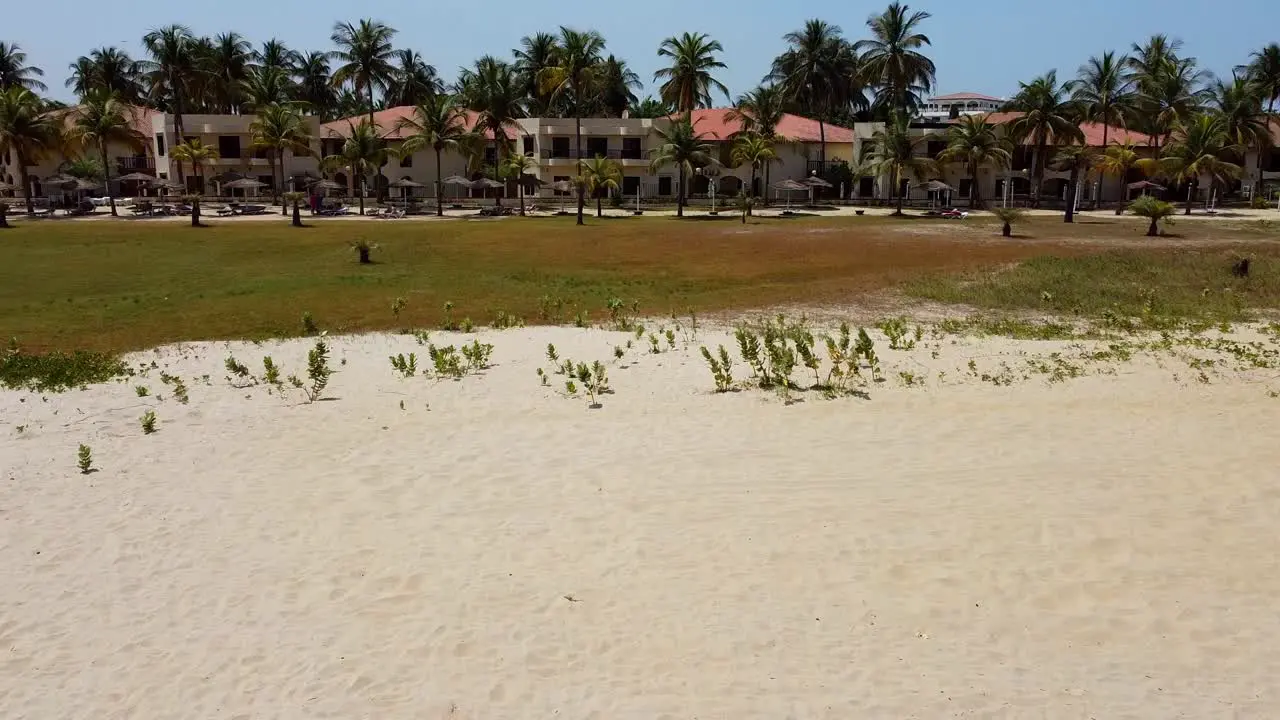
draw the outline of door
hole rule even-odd
[[[642,179],[638,176],[623,176],[622,191],[624,198],[634,198],[640,189]]]
[[[668,175],[658,177],[658,195],[663,196],[669,196],[673,195],[672,186],[672,177]]]

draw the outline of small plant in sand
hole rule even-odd
[[[141,416],[140,423],[144,434],[153,434],[156,430],[156,424],[157,420],[155,412],[152,410],[148,410]]]
[[[148,388],[139,384],[138,386],[135,386],[135,393],[138,397],[143,398],[147,397],[150,393]]]
[[[830,368],[822,390],[830,397],[851,392],[850,384],[861,378],[859,349],[853,342],[850,328],[847,322],[842,322],[839,329],[839,334],[835,337],[828,335],[824,338]]]
[[[321,397],[333,372],[328,364],[329,350],[323,339],[319,339],[308,353],[308,366],[307,373],[310,384],[304,388],[308,401],[313,402]]]
[[[446,301],[443,306],[444,320],[441,329],[447,331],[456,331],[458,327],[453,317],[454,303],[450,301]]]
[[[468,371],[473,373],[490,367],[489,360],[493,350],[493,344],[483,344],[476,340],[470,344],[462,346],[462,355],[466,359]]]
[[[490,324],[493,329],[505,329],[525,326],[525,322],[524,318],[506,312],[502,310],[498,310]]]
[[[872,372],[872,377],[874,381],[881,381],[879,360],[875,351],[874,342],[864,328],[859,328],[857,343],[855,347],[856,355],[865,359]]]
[[[912,334],[904,318],[892,318],[881,321],[877,326],[886,336],[889,341],[889,348],[895,350],[912,350],[923,336],[923,329],[917,326]]]
[[[540,385],[546,387],[550,385],[549,380],[544,370],[540,367],[535,370],[540,382]]]
[[[420,345],[426,345],[430,343],[430,332],[425,330],[417,330],[412,333],[416,341]]]
[[[283,388],[280,367],[275,364],[271,356],[264,356],[262,362],[264,370],[263,381],[279,390]]]
[[[608,384],[606,368],[600,361],[595,361],[590,367],[585,363],[578,363],[574,369],[573,376],[587,394],[589,407],[593,409],[601,407],[598,401],[598,396],[611,391]],[[566,389],[569,394],[576,394],[577,385],[571,380],[566,382]]]
[[[900,380],[904,386],[911,387],[919,384],[923,384],[923,378],[910,371],[900,371],[898,374]]]
[[[644,339],[646,335],[646,328],[641,324],[637,323],[633,331],[634,335],[634,340],[638,342]]]
[[[615,361],[620,361],[624,358],[626,354],[626,350],[621,346],[614,345],[613,352]]]
[[[720,344],[717,355],[713,355],[705,346],[701,346],[701,354],[707,362],[711,370],[715,384],[716,392],[727,392],[733,389],[732,360],[724,346]]]
[[[650,354],[658,354],[662,352],[659,338],[656,334],[650,333],[648,336],[648,341],[650,345]]]
[[[378,246],[369,242],[364,239],[358,239],[350,243],[350,247],[356,253],[359,264],[372,264],[371,254]]]
[[[224,366],[229,374],[226,379],[233,387],[242,388],[256,384],[256,380],[250,373],[247,367],[236,360],[235,356],[229,355],[224,362]]]
[[[539,319],[544,323],[557,325],[563,323],[566,302],[561,298],[553,298],[547,295],[543,295],[539,301]]]
[[[580,328],[585,328],[589,327],[589,323],[588,312],[585,310],[581,310],[575,315],[574,322],[575,327]]]
[[[308,311],[304,311],[301,317],[301,321],[304,333],[307,336],[313,336],[319,334],[320,330],[312,314]]]
[[[548,343],[546,351],[546,359],[554,365],[559,365],[559,356],[556,348],[554,344]]]
[[[404,297],[398,296],[392,301],[391,310],[394,318],[398,320],[401,313],[407,305],[407,301]]]
[[[77,465],[82,474],[90,474],[93,470],[92,452],[90,446],[83,444],[79,444]]]
[[[181,377],[170,375],[164,372],[161,372],[160,378],[163,383],[171,387],[174,397],[182,404],[188,404],[189,401],[188,390],[184,382]]]
[[[635,317],[638,313],[638,302],[633,300],[629,307],[621,298],[613,297],[608,300],[607,306],[610,316],[610,321],[615,331],[630,332],[635,328]]]
[[[397,372],[404,378],[410,378],[417,374],[416,354],[411,352],[407,357],[402,353],[393,356],[389,356],[389,360],[392,367]]]
[[[664,336],[667,342],[667,350],[674,350],[676,346],[676,338],[675,331],[670,329],[664,329]]]
[[[462,359],[454,345],[438,347],[431,343],[428,347],[428,355],[431,360],[435,373],[439,377],[447,377],[455,379],[459,379],[463,377],[466,371]]]
[[[474,329],[474,324],[469,317],[464,317],[459,326],[459,330],[464,333],[471,333]]]

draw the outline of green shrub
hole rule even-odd
[[[28,354],[11,344],[9,349],[0,355],[0,385],[10,389],[29,389],[42,392],[60,392],[93,384],[105,382],[131,373],[116,356],[95,352],[79,351],[69,354],[58,351],[42,354]]]
[[[309,401],[313,402],[320,398],[333,372],[328,364],[329,351],[324,339],[319,339],[308,353],[308,369],[307,373],[311,384],[304,389]]]
[[[493,350],[493,344],[483,344],[476,340],[470,344],[462,346],[461,352],[467,363],[467,369],[471,372],[476,372],[489,367],[489,359]]]
[[[153,434],[156,430],[156,423],[157,419],[154,410],[147,410],[140,419],[140,423],[144,434]]]
[[[92,452],[90,447],[84,444],[79,444],[78,451],[78,458],[77,465],[82,474],[88,474],[93,471],[92,462]]]
[[[403,378],[413,377],[417,373],[416,358],[416,353],[410,353],[407,357],[402,353],[389,357],[390,363],[394,370],[400,373]]]
[[[704,345],[700,352],[710,367],[716,387],[716,392],[728,392],[733,388],[732,367],[732,361],[724,346],[720,345],[718,349],[718,357],[712,354]]]

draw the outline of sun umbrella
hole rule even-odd
[[[794,191],[806,191],[810,189],[810,186],[790,179],[786,179],[775,183],[771,186],[775,189],[775,198],[777,191],[787,191],[786,204],[786,211],[790,213],[790,193]]]
[[[817,176],[810,176],[803,181],[806,186],[813,187],[817,187],[830,188],[834,187],[832,184],[824,179]]]
[[[322,179],[311,184],[309,187],[314,190],[340,190],[345,189],[345,186],[331,180],[326,179]]]
[[[4,182],[0,181],[0,192],[6,192],[16,190],[17,186]]]
[[[921,188],[927,191],[938,192],[952,192],[953,188],[944,182],[937,180],[930,180],[920,185]]]
[[[130,182],[151,182],[155,180],[154,176],[143,173],[135,172],[115,178],[117,181]]]

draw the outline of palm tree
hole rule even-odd
[[[1160,221],[1175,214],[1176,210],[1173,204],[1162,201],[1154,197],[1145,195],[1132,202],[1129,206],[1130,211],[1136,216],[1150,218],[1150,223],[1146,235],[1150,237],[1156,237],[1159,233],[1158,225]]]
[[[357,26],[350,23],[337,23],[330,39],[339,48],[330,55],[342,64],[334,70],[332,81],[335,88],[350,83],[358,96],[363,91],[368,101],[368,119],[370,126],[374,125],[374,94],[375,88],[385,92],[395,77],[392,40],[397,31],[385,24],[368,19],[362,19]],[[382,172],[380,164],[377,168],[378,181],[375,185],[380,199],[383,191]]]
[[[240,92],[243,109],[253,112],[260,112],[268,106],[290,102],[296,94],[296,89],[288,72],[275,66],[263,66],[252,70],[242,84]]]
[[[597,156],[589,160],[583,160],[579,162],[579,175],[587,191],[595,195],[597,202],[597,218],[602,217],[602,191],[611,189],[616,190],[620,189],[622,176],[621,170],[618,164],[610,159]]]
[[[301,58],[294,71],[295,79],[295,100],[306,103],[311,113],[325,119],[331,119],[336,97],[332,86],[328,52],[309,52]]]
[[[213,39],[213,52],[206,60],[207,66],[203,69],[209,79],[213,106],[224,113],[237,113],[241,110],[243,84],[248,77],[253,56],[251,43],[235,32],[230,32],[219,35]]]
[[[249,128],[254,148],[266,149],[273,185],[273,198],[278,198],[285,185],[284,168],[284,155],[287,150],[295,155],[311,156],[313,138],[299,109],[295,105],[276,103],[258,108],[257,113]],[[277,164],[280,169],[279,184],[275,183]],[[266,72],[279,72],[275,67]],[[282,203],[282,214],[286,213]]]
[[[1272,142],[1269,125],[1270,116],[1263,107],[1263,97],[1258,85],[1242,75],[1237,74],[1230,83],[1219,81],[1210,89],[1209,106],[1222,116],[1228,141],[1237,147],[1237,156],[1242,165],[1248,148],[1257,148],[1261,157],[1263,150],[1271,146]],[[1258,183],[1263,178],[1259,174]]]
[[[1058,84],[1055,70],[1034,79],[1029,83],[1020,83],[1020,90],[1006,106],[1007,110],[1022,113],[1008,125],[1015,142],[1030,140],[1034,150],[1032,161],[1033,190],[1032,207],[1039,207],[1044,174],[1048,159],[1048,147],[1050,143],[1064,145],[1083,141],[1083,135],[1078,123],[1078,109],[1067,97],[1067,86]]]
[[[852,49],[842,37],[840,28],[817,19],[807,20],[802,30],[790,32],[783,36],[789,47],[773,61],[767,80],[777,85],[785,99],[797,104],[809,115],[816,117],[819,123],[820,147],[820,162],[826,164],[825,119],[834,107],[852,101],[851,97],[844,97],[840,90],[849,86],[841,79],[853,76],[852,68],[846,67],[853,55]],[[747,109],[759,113],[763,121],[765,106]],[[775,109],[770,107],[767,114],[772,115]]]
[[[139,64],[123,51],[113,47],[104,47],[90,52],[88,56],[82,56],[69,66],[73,72],[66,82],[66,87],[72,88],[78,96],[84,97],[95,91],[104,91],[112,93],[124,103],[137,104],[140,97],[140,75]]]
[[[1268,138],[1276,137],[1271,133],[1271,124],[1275,115],[1275,104],[1280,98],[1280,44],[1272,43],[1262,49],[1251,53],[1251,60],[1246,69],[1248,75],[1267,104],[1267,120]],[[1263,154],[1260,150],[1258,154],[1259,178],[1263,165]]]
[[[27,214],[32,214],[34,210],[30,179],[28,168],[60,147],[61,121],[44,111],[39,98],[31,91],[20,85],[15,85],[0,92],[0,155],[12,154],[12,159],[17,168],[26,203]]]
[[[1131,142],[1117,143],[1113,142],[1097,160],[1097,168],[1102,176],[1113,175],[1118,176],[1124,184],[1131,168],[1141,167],[1139,156]],[[1123,213],[1124,205],[1122,204],[1115,209],[1118,216]]]
[[[659,99],[656,99],[647,95],[644,99],[630,103],[626,114],[631,118],[661,118],[670,116],[675,110]]]
[[[776,131],[784,116],[786,95],[782,86],[775,84],[761,86],[740,96],[734,108],[726,114],[726,120],[740,122],[743,132],[757,135],[773,144],[778,140]],[[767,162],[764,166],[764,184],[768,187],[770,180],[770,168]],[[819,117],[821,138],[825,141],[825,129]]]
[[[676,119],[666,131],[655,127],[654,131],[661,141],[660,145],[650,151],[652,155],[650,169],[652,173],[663,167],[673,164],[678,166],[679,182],[677,213],[678,217],[683,217],[683,210],[686,200],[686,178],[697,168],[709,165],[713,162],[711,145],[695,129],[692,122],[687,119]]]
[[[465,146],[474,142],[474,136],[468,131],[466,113],[456,97],[443,94],[435,94],[425,98],[423,102],[415,107],[411,115],[400,120],[396,128],[404,139],[400,149],[402,153],[412,153],[428,148],[435,152],[436,168],[435,190],[437,199],[437,215],[443,217],[442,168],[442,154],[445,149],[463,152]]]
[[[1071,100],[1079,109],[1082,120],[1103,124],[1102,147],[1107,147],[1109,143],[1109,130],[1112,125],[1121,126],[1133,111],[1133,82],[1128,72],[1129,60],[1128,56],[1117,56],[1114,51],[1106,51],[1101,56],[1093,57],[1079,68],[1077,79],[1066,84],[1071,93]],[[1095,209],[1100,201],[1101,192],[1094,200]]]
[[[581,133],[581,121],[583,109],[588,106],[591,92],[597,87],[601,69],[601,58],[605,45],[603,37],[595,31],[579,31],[561,26],[560,42],[555,56],[556,65],[543,69],[539,76],[540,90],[549,93],[552,102],[562,99],[567,95],[575,122],[575,157],[582,160]],[[585,201],[585,187],[578,183],[577,224],[582,226]]]
[[[918,106],[922,95],[932,90],[936,76],[936,66],[920,49],[931,45],[930,38],[919,31],[923,22],[932,16],[925,11],[911,12],[909,6],[895,1],[881,14],[868,18],[867,25],[872,35],[871,39],[858,41],[853,47],[860,53],[868,81],[879,88],[876,94],[876,104],[903,114],[913,112]]]
[[[205,145],[197,138],[193,138],[170,149],[170,157],[179,162],[190,162],[199,181],[199,185],[202,190],[205,185],[203,166],[207,163],[218,158],[219,154],[216,148]],[[200,227],[200,192],[188,196],[192,206],[191,222],[192,227]]]
[[[252,51],[252,62],[259,68],[276,68],[289,73],[295,72],[303,61],[303,56],[297,51],[288,48],[286,44],[277,39],[273,38],[264,42],[259,50]]]
[[[524,100],[519,76],[512,65],[491,56],[485,56],[476,61],[474,70],[463,70],[459,77],[459,85],[468,108],[477,113],[476,130],[492,134],[496,148],[498,165],[509,154],[511,138],[508,134],[508,129],[516,125],[516,120],[525,117]]]
[[[359,211],[363,216],[367,175],[376,168],[380,168],[386,162],[387,152],[382,138],[371,121],[364,119],[357,125],[348,120],[349,132],[338,154],[325,157],[321,162],[325,168],[345,167],[352,172],[352,181],[359,177]]]
[[[1010,206],[1008,207],[998,207],[991,210],[992,215],[1002,224],[1001,233],[1003,237],[1011,237],[1012,233],[1012,225],[1022,221],[1025,216],[1025,212],[1020,208]]]
[[[109,92],[98,90],[87,96],[75,115],[71,136],[86,146],[96,146],[101,164],[112,217],[118,216],[111,181],[111,172],[107,150],[108,144],[113,142],[127,145],[140,151],[145,145],[145,138],[133,125],[129,109]]]
[[[1211,185],[1240,176],[1241,166],[1220,159],[1224,156],[1238,153],[1238,148],[1229,138],[1225,119],[1220,114],[1204,114],[1175,128],[1171,140],[1161,154],[1158,166],[1162,172],[1179,183],[1190,183],[1185,206],[1185,215],[1191,215],[1195,191],[1201,176],[1208,176]]]
[[[981,195],[981,184],[978,173],[980,167],[990,167],[996,170],[1007,168],[1012,161],[1012,144],[1006,135],[1000,134],[981,115],[964,115],[948,132],[948,145],[938,157],[939,162],[958,162],[964,164],[971,179],[971,189],[970,208],[982,209],[985,205]]]
[[[1167,143],[1175,127],[1190,120],[1200,112],[1209,93],[1201,85],[1208,76],[1206,72],[1196,68],[1194,59],[1179,59],[1165,72],[1148,83],[1148,90],[1140,96],[1140,103],[1151,124],[1150,133],[1157,136],[1159,144]]]
[[[519,195],[520,213],[522,217],[526,215],[526,210],[524,200],[525,182],[525,176],[532,170],[536,170],[539,166],[537,160],[530,154],[513,153],[508,156],[505,165],[507,176],[515,179]]]
[[[402,49],[396,53],[397,63],[394,76],[387,90],[387,103],[391,106],[416,106],[422,103],[428,95],[434,95],[444,92],[443,83],[437,73],[436,68],[426,62],[421,54],[411,49]]]
[[[614,55],[610,55],[604,60],[601,72],[601,94],[600,101],[605,117],[622,117],[628,108],[638,100],[634,91],[642,87],[639,76],[629,68],[624,60],[617,59]]]
[[[19,87],[34,91],[44,91],[49,88],[39,79],[44,76],[44,71],[40,68],[26,64],[27,55],[17,44],[0,42],[0,90],[7,90],[14,87]]]
[[[543,90],[540,79],[544,70],[557,66],[559,49],[558,38],[551,33],[539,32],[532,36],[527,36],[521,39],[521,48],[512,51],[515,61],[516,70],[520,77],[531,115],[539,117],[551,115],[551,92]]]
[[[755,196],[757,170],[766,169],[778,157],[772,140],[760,134],[752,132],[745,132],[738,135],[734,143],[731,153],[731,160],[737,165],[748,164],[751,168],[751,175],[748,195]],[[750,208],[746,211],[750,214]]]
[[[185,136],[183,117],[189,80],[196,68],[195,42],[190,30],[184,26],[175,24],[150,31],[143,37],[143,45],[150,59],[139,64],[140,70],[146,74],[152,97],[166,97],[168,110],[174,117],[175,134],[179,139]],[[183,182],[183,161],[176,158],[178,181]]]
[[[1064,217],[1064,223],[1074,223],[1075,200],[1081,178],[1087,176],[1096,160],[1096,154],[1092,148],[1084,145],[1072,145],[1061,148],[1054,157],[1051,163],[1054,169],[1061,171],[1070,171]]]
[[[910,174],[920,178],[936,172],[936,164],[933,160],[917,155],[916,150],[925,138],[914,138],[910,135],[908,119],[900,113],[896,113],[883,129],[876,131],[872,138],[873,148],[869,160],[870,169],[876,175],[889,177],[890,182],[891,200],[896,198],[896,208],[893,214],[897,216],[903,215],[903,195],[900,190],[905,175]]]
[[[662,41],[657,52],[659,57],[669,58],[671,65],[658,69],[654,74],[654,81],[664,80],[659,89],[659,96],[678,111],[689,115],[694,109],[712,106],[711,90],[719,90],[727,99],[729,95],[727,87],[712,76],[712,72],[727,66],[715,58],[715,53],[724,51],[722,44],[704,33],[686,33],[678,37],[669,37]]]
[[[82,56],[68,66],[71,73],[65,83],[65,87],[70,88],[76,93],[78,97],[82,98],[93,92],[93,78],[95,70],[92,59],[86,56]]]

